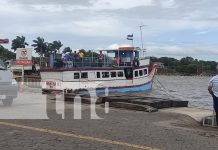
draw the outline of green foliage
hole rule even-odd
[[[55,53],[59,52],[60,54],[60,48],[64,45],[60,42],[62,41],[53,41],[52,43],[48,43],[48,48],[51,53]]]
[[[36,40],[33,40],[34,45],[33,43],[32,45],[34,48],[35,52],[39,54],[41,57],[46,55],[48,53],[47,50],[47,44],[44,39],[44,38],[39,37],[38,36]]]
[[[25,37],[23,36],[19,37],[21,36],[17,36],[13,41],[12,39],[12,45],[11,50],[12,48],[15,52],[17,48],[26,48],[24,47],[29,45],[29,44],[25,42]]]
[[[169,70],[174,73],[186,75],[208,75],[215,74],[216,70],[217,62],[213,61],[208,61],[198,60],[191,57],[185,57],[179,60],[175,59],[176,58],[163,57],[159,58],[153,57],[151,57],[151,61],[154,62],[159,62],[164,63],[165,68],[165,72],[169,72]]]
[[[194,62],[194,59],[191,57],[184,57],[186,58],[182,58],[180,61],[181,64],[183,65],[187,65]]]
[[[71,54],[72,50],[70,47],[65,47],[63,51],[63,53],[70,52]]]
[[[6,49],[2,46],[0,44],[0,58],[5,59],[3,60],[8,60],[15,59],[16,58],[16,54]]]
[[[90,57],[97,58],[99,54],[90,50],[88,52],[87,50],[85,57]]]
[[[45,42],[44,38],[39,37],[38,36],[36,40],[33,40],[33,43],[35,43],[31,45],[35,48],[34,49],[36,52],[37,53],[42,57],[48,56],[51,53],[55,53],[55,54],[60,51],[60,48],[64,45],[59,41],[54,41],[51,43]]]

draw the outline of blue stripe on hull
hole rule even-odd
[[[133,87],[117,88],[108,88],[108,92],[110,93],[115,92],[122,92],[120,93],[129,92],[135,92],[144,91],[148,91],[152,89],[152,82],[150,82],[146,84],[141,86]],[[94,92],[99,93],[105,93],[106,88],[104,89],[94,91],[93,89],[93,91],[89,91],[89,93],[96,93]],[[80,93],[85,94],[83,93],[87,93],[87,91],[81,91]]]

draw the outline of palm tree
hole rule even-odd
[[[59,41],[53,41],[52,45],[53,44],[52,48],[53,46],[54,49],[55,54],[58,50],[58,53],[60,53],[60,48],[64,45],[60,42],[62,41],[57,40]]]
[[[50,43],[47,44],[48,48],[48,53],[50,54],[54,53],[55,55],[57,52],[60,53],[60,48],[64,45],[59,41],[52,41],[54,42]]]
[[[44,38],[39,37],[38,36],[36,40],[33,40],[34,45],[33,43],[32,46],[33,46],[35,51],[37,52],[35,53],[38,53],[40,57],[40,66],[42,66],[43,62],[44,62],[46,61],[42,61],[42,57],[44,57],[48,55],[48,44],[49,43],[45,42]]]
[[[23,36],[19,37],[21,36],[17,36],[13,41],[12,39],[12,45],[11,50],[12,48],[15,52],[17,48],[26,48],[24,47],[30,45],[26,42],[25,41],[25,37]]]
[[[36,52],[37,53],[41,56],[39,57],[43,57],[47,55],[46,54],[48,53],[48,47],[47,42],[45,42],[44,38],[39,37],[38,36],[36,40],[33,40],[34,44],[31,45],[35,48],[34,49]]]

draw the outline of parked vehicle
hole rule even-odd
[[[18,89],[18,85],[15,79],[12,79],[12,74],[10,70],[7,70],[7,68],[1,59],[0,60],[0,101],[2,101],[4,106],[11,106],[13,102],[13,99],[17,97]]]

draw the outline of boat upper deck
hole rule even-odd
[[[56,70],[54,71],[61,70],[59,71],[66,70],[99,70],[104,69],[111,70],[115,69],[117,70],[129,67],[133,67],[148,66],[150,65],[150,58],[148,57],[139,58],[139,50],[133,47],[122,47],[116,50],[104,50],[107,52],[103,54],[103,50],[98,51],[101,53],[94,53],[96,54],[94,55],[98,57],[92,57],[95,56],[92,54],[88,57],[84,56],[83,58],[84,54],[80,55],[81,54],[72,53],[68,53],[64,54],[64,56],[57,58],[57,56],[54,60],[54,56],[50,57],[47,67],[41,68],[41,71],[49,71]]]
[[[42,71],[58,71],[79,70],[121,70],[125,68],[138,68],[151,65],[150,64],[150,57],[137,59],[134,60],[126,61],[126,58],[122,58],[122,56],[119,61],[119,63],[116,59],[106,58],[102,61],[97,58],[83,58],[78,60],[74,59],[69,61],[61,61],[59,60],[55,62],[53,66],[46,67],[39,69]]]

